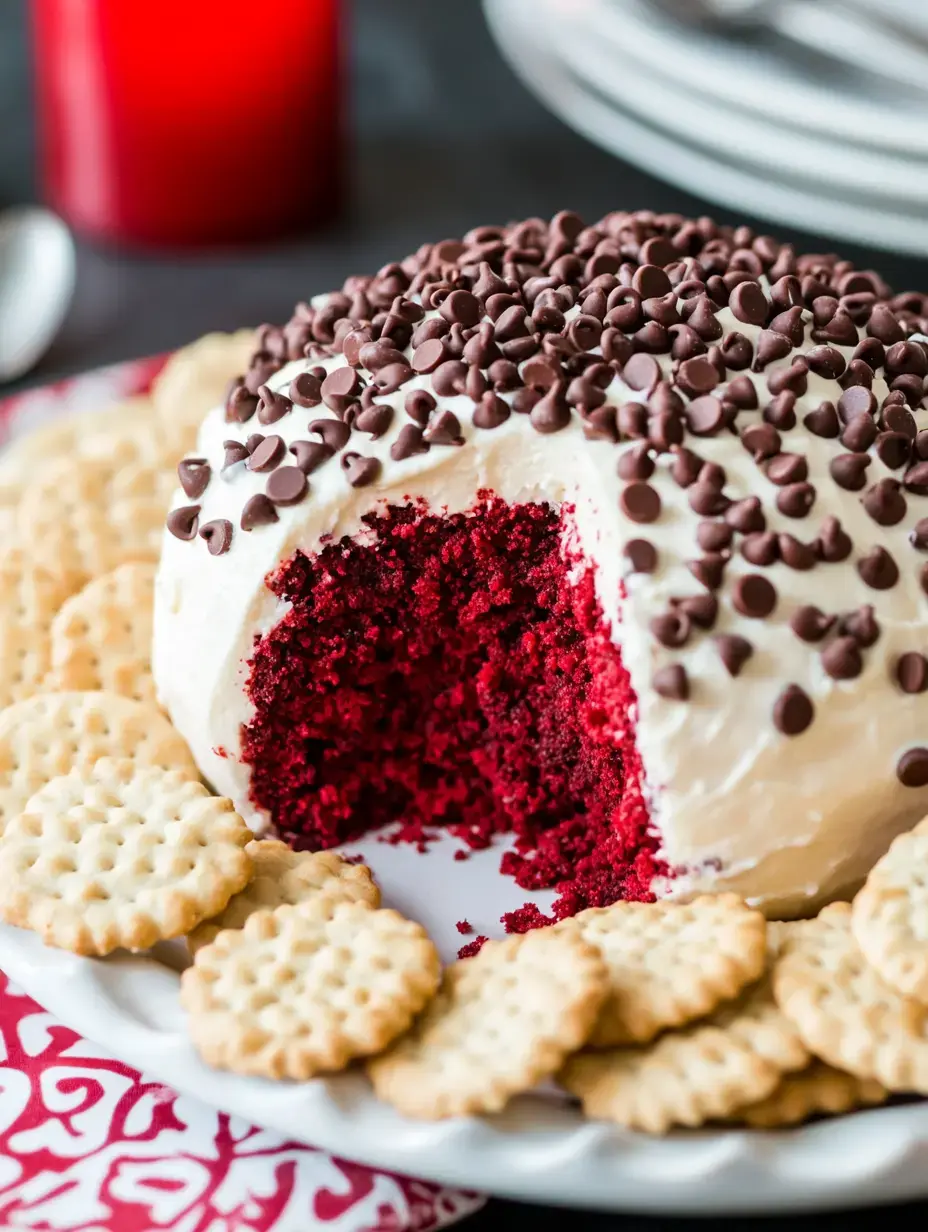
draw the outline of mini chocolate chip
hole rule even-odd
[[[708,295],[702,294],[687,302],[687,308],[691,304],[695,306],[687,314],[687,324],[706,342],[715,341],[722,337],[724,331],[715,314],[715,308]]]
[[[901,491],[899,482],[891,478],[885,478],[880,480],[869,489],[861,499],[864,509],[877,524],[884,526],[896,525],[905,517],[907,510],[907,503]]]
[[[274,505],[290,505],[295,504],[302,500],[308,491],[308,483],[304,472],[297,466],[287,466],[280,467],[270,475],[265,486],[266,495]]]
[[[909,652],[900,656],[897,662],[895,672],[897,681],[904,693],[911,694],[923,693],[928,687],[928,660],[923,654],[916,652]]]
[[[810,432],[819,437],[828,439],[838,437],[840,429],[840,424],[835,406],[832,402],[826,401],[820,404],[818,408],[805,416],[802,423]]]
[[[888,346],[901,342],[905,339],[905,332],[896,317],[887,305],[878,303],[874,306],[867,325],[867,334]]]
[[[912,546],[918,550],[928,550],[928,518],[921,518],[915,525],[909,534],[909,541]]]
[[[841,435],[841,443],[845,448],[853,453],[865,453],[875,442],[877,435],[877,427],[872,417],[861,415],[852,419],[844,429]]]
[[[225,418],[227,422],[233,422],[244,423],[249,421],[254,415],[258,405],[258,398],[256,394],[251,393],[244,384],[239,383],[232,386],[227,398]]]
[[[847,635],[853,637],[861,648],[866,649],[876,643],[880,635],[880,627],[875,618],[873,605],[866,604],[840,618],[838,625],[838,632],[843,635]]]
[[[714,484],[697,481],[687,489],[687,499],[691,509],[701,516],[712,516],[725,513],[731,502]]]
[[[899,578],[899,570],[891,554],[884,548],[878,545],[873,548],[863,557],[857,561],[857,570],[861,578],[867,586],[879,590],[891,589],[897,582]]]
[[[659,268],[655,265],[645,263],[638,268],[633,275],[632,286],[642,299],[661,297],[672,290],[670,281],[664,270]]]
[[[730,547],[734,533],[732,527],[723,522],[704,520],[699,523],[697,529],[697,542],[704,551],[710,553],[718,553]]]
[[[826,379],[839,379],[845,371],[847,364],[841,352],[834,347],[827,345],[819,345],[808,351],[804,357],[810,371]]]
[[[921,461],[912,466],[904,473],[903,482],[906,490],[917,495],[928,495],[928,462]]]
[[[905,787],[918,788],[928,785],[928,749],[921,747],[917,747],[908,750],[899,758],[896,768],[896,776]]]
[[[798,571],[806,571],[813,568],[817,562],[816,550],[814,544],[805,544],[790,534],[782,533],[777,536],[780,559],[789,567]]]
[[[656,450],[661,453],[665,453],[682,443],[684,435],[684,426],[682,417],[676,412],[668,409],[650,415],[648,421],[648,439]]]
[[[805,642],[814,643],[821,641],[834,625],[836,620],[835,616],[828,616],[818,608],[812,605],[804,605],[797,608],[790,619],[790,626],[795,635]]]
[[[683,701],[688,700],[690,692],[689,680],[685,669],[682,665],[674,664],[660,669],[656,672],[652,682],[654,690],[662,697],[668,700]]]
[[[648,416],[646,407],[636,402],[628,402],[618,408],[617,419],[620,439],[636,439],[648,436],[647,422]]]
[[[725,567],[728,557],[717,552],[709,552],[700,559],[687,562],[687,566],[693,576],[704,586],[709,590],[716,590],[721,586]]]
[[[624,553],[630,564],[632,573],[651,573],[655,571],[658,561],[658,555],[656,547],[648,540],[639,538],[630,540],[625,544]]]
[[[857,678],[863,669],[863,662],[859,646],[855,639],[849,636],[835,638],[823,651],[821,657],[822,666],[828,675],[839,680]]]
[[[379,459],[351,452],[342,455],[340,462],[350,486],[357,488],[368,486],[378,478],[382,468]]]
[[[695,399],[684,409],[689,430],[696,436],[711,436],[717,434],[724,425],[724,415],[721,400],[711,395],[705,395]]]
[[[742,322],[756,326],[761,326],[765,323],[769,309],[769,305],[763,291],[758,283],[752,281],[741,283],[734,288],[729,299],[729,306],[736,319]]]
[[[521,414],[529,414],[533,408],[541,398],[540,393],[536,390],[523,387],[515,390],[513,394],[511,405],[511,409],[514,413]]]
[[[438,409],[430,419],[423,433],[423,438],[429,445],[448,446],[462,446],[464,442],[460,422],[454,412]]]
[[[718,601],[713,594],[702,594],[698,595],[671,599],[672,607],[686,615],[691,622],[699,628],[708,629],[714,625],[718,614]]]
[[[735,331],[730,331],[723,339],[719,347],[719,355],[724,368],[739,371],[750,368],[754,357],[754,349],[752,343],[742,333]]]
[[[427,424],[431,413],[437,405],[437,401],[429,391],[422,389],[418,389],[407,394],[404,401],[404,410],[413,420],[421,426]]]
[[[245,504],[242,510],[240,525],[243,531],[249,532],[257,527],[273,523],[278,521],[278,515],[271,500],[265,495],[260,493],[251,497]]]
[[[422,428],[415,424],[407,424],[403,425],[397,437],[390,449],[390,455],[393,460],[400,461],[412,456],[429,452],[429,446],[423,439]]]
[[[814,717],[814,708],[811,700],[801,687],[791,683],[781,693],[774,704],[773,713],[773,720],[776,727],[782,734],[792,737],[801,734],[811,725]]]
[[[363,347],[372,341],[372,335],[368,328],[350,330],[342,339],[341,348],[346,361],[353,367],[361,366],[360,352]]]
[[[697,481],[701,472],[704,462],[696,453],[681,445],[670,446],[674,457],[670,470],[671,476],[680,487],[686,488]]]
[[[372,373],[387,365],[398,362],[402,363],[406,362],[403,352],[398,350],[388,339],[382,339],[366,344],[360,349],[359,358],[362,366]]]
[[[649,628],[654,638],[663,646],[667,648],[678,648],[684,646],[689,639],[691,631],[691,625],[690,618],[685,613],[678,610],[673,610],[650,619]]]
[[[911,441],[915,440],[917,433],[917,427],[915,419],[906,406],[893,404],[885,405],[880,416],[880,427],[887,432],[902,433]]]
[[[464,392],[469,367],[457,358],[442,362],[432,373],[432,386],[436,394],[442,397],[450,397]]]
[[[645,480],[651,477],[655,469],[655,463],[649,452],[649,446],[647,442],[639,442],[624,450],[619,457],[617,465],[617,473],[620,478],[627,481],[634,480]]]
[[[766,618],[774,611],[777,601],[777,590],[765,576],[758,574],[747,574],[737,579],[733,586],[732,600],[736,609],[744,616],[757,619]]]
[[[205,540],[210,554],[216,556],[229,552],[233,536],[233,527],[230,521],[223,519],[219,519],[208,522],[199,529],[199,536]]]
[[[220,472],[221,476],[227,480],[235,477],[226,473],[231,471],[238,472],[249,457],[249,452],[246,445],[237,441],[228,440],[223,442],[225,453],[223,465]]]
[[[808,369],[804,360],[796,358],[792,363],[789,368],[781,369],[772,373],[767,377],[766,383],[769,393],[778,396],[788,392],[798,397],[803,395],[807,392],[808,384]]]
[[[741,544],[740,550],[743,557],[755,566],[768,567],[775,563],[779,558],[779,537],[773,532],[757,532],[746,535]]]
[[[201,496],[209,484],[211,475],[211,469],[206,459],[201,457],[186,458],[178,463],[177,471],[180,484],[186,496],[191,499],[195,499]]]
[[[370,434],[371,439],[378,439],[385,434],[392,422],[394,413],[392,405],[376,403],[360,411],[354,422],[354,429]]]
[[[753,456],[756,462],[776,456],[780,451],[782,443],[780,435],[774,427],[768,423],[759,422],[748,426],[742,430],[740,437],[742,444]]]
[[[800,482],[806,479],[808,475],[808,467],[805,457],[797,454],[783,452],[771,458],[766,468],[767,478],[776,485],[781,486]]]
[[[785,390],[776,397],[764,408],[763,415],[764,420],[782,431],[788,431],[796,426],[796,396],[791,390]]]
[[[510,407],[505,401],[492,391],[488,390],[482,396],[473,414],[472,421],[476,427],[487,430],[497,428],[510,417]]]
[[[729,383],[723,394],[723,401],[731,404],[739,410],[749,410],[756,409],[759,404],[756,387],[748,376],[737,377]]]
[[[582,414],[583,428],[584,435],[587,440],[607,440],[617,444],[619,438],[619,433],[617,421],[616,406],[608,405]]]
[[[246,450],[249,456],[255,451],[264,439],[264,435],[260,433],[253,433],[247,439],[245,445]]]
[[[680,366],[676,374],[676,384],[689,396],[695,398],[711,393],[719,383],[719,375],[711,361],[702,355],[685,360]]]
[[[843,423],[848,423],[856,416],[864,414],[872,416],[877,408],[876,400],[871,391],[863,385],[853,385],[842,394],[838,401],[837,408],[839,416]]]
[[[189,505],[172,510],[167,517],[166,525],[171,534],[181,540],[192,540],[197,534],[199,512],[201,507],[197,505]]]
[[[373,377],[373,385],[379,393],[385,395],[394,392],[414,377],[412,368],[406,362],[386,365],[382,366]]]
[[[769,327],[773,332],[784,335],[794,348],[801,346],[804,338],[803,311],[800,306],[795,305],[776,315],[772,320]]]
[[[289,450],[295,457],[297,465],[305,474],[309,474],[315,470],[334,455],[334,450],[328,445],[321,441],[296,440],[290,445]]]
[[[838,519],[832,516],[827,516],[824,521],[818,536],[814,542],[814,548],[820,560],[829,563],[836,563],[845,560],[850,554],[852,550],[852,541],[843,529]]]
[[[542,398],[533,405],[529,413],[530,421],[534,429],[543,434],[549,434],[562,430],[569,424],[571,417],[570,409],[559,387],[553,387],[546,392]]]
[[[619,502],[621,510],[631,521],[641,524],[652,523],[659,518],[661,511],[661,501],[657,490],[645,482],[631,482],[620,493]]]
[[[263,425],[269,425],[278,421],[283,418],[293,410],[293,402],[281,393],[275,393],[266,385],[262,385],[258,391],[260,399],[257,409],[257,418]]]
[[[272,471],[282,460],[286,452],[286,444],[280,436],[271,435],[264,438],[257,446],[251,454],[246,465],[250,471],[263,472]]]
[[[747,534],[764,531],[766,527],[766,521],[759,497],[753,496],[742,499],[732,504],[725,513],[725,520],[727,524],[740,533]]]
[[[781,334],[768,330],[763,330],[759,335],[755,345],[755,355],[753,367],[753,371],[762,372],[771,363],[787,357],[792,349],[789,340]]]
[[[337,413],[344,411],[356,397],[361,388],[361,379],[357,371],[349,366],[345,366],[335,369],[327,375],[321,386],[322,399],[326,406]]]
[[[630,389],[650,393],[661,379],[661,369],[656,359],[652,355],[640,352],[632,355],[624,367],[621,375],[623,381]]]
[[[291,382],[288,390],[289,396],[293,403],[305,408],[310,408],[320,405],[322,400],[320,379],[308,372],[304,372],[295,377]]]
[[[562,373],[558,365],[551,358],[536,358],[526,363],[522,370],[522,379],[525,385],[543,392],[559,385],[562,380]]]
[[[815,488],[809,482],[799,482],[790,484],[780,489],[776,497],[776,507],[784,516],[799,519],[807,516],[814,504],[816,496]]]
[[[715,641],[720,657],[725,668],[731,677],[737,677],[745,664],[753,654],[753,647],[749,640],[739,635],[724,634],[716,636]]]
[[[863,488],[866,483],[865,471],[871,464],[871,457],[864,453],[840,454],[830,461],[829,470],[831,477],[838,486],[848,491],[857,491]]]
[[[337,419],[316,419],[309,424],[308,431],[318,436],[335,452],[341,450],[347,443],[351,434],[351,429],[349,425]]]
[[[908,464],[912,450],[912,441],[907,435],[901,432],[887,431],[880,434],[877,439],[876,446],[877,455],[886,467],[892,470],[900,469]]]
[[[444,300],[439,308],[439,314],[447,321],[469,327],[476,325],[481,315],[481,307],[477,297],[467,290],[454,290]]]

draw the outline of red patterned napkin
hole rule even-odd
[[[484,1198],[355,1165],[249,1125],[177,1093],[113,1059],[47,1013],[0,976],[0,1227],[24,1227],[40,1232],[303,1232],[321,1226],[336,1232],[423,1232],[447,1226],[481,1208]],[[116,366],[0,401],[0,443],[60,413],[80,408],[92,409],[147,388],[163,361],[155,358]]]

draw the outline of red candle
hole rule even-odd
[[[339,0],[156,0],[32,0],[42,177],[48,202],[80,232],[107,240],[166,246],[239,243],[304,230],[331,217],[339,204],[341,188],[341,76]]]

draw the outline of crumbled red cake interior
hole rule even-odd
[[[641,790],[641,771],[633,732],[634,695],[617,649],[605,632],[590,570],[565,555],[562,519],[571,514],[537,502],[511,506],[484,492],[469,513],[440,516],[414,505],[392,506],[365,518],[368,534],[329,544],[311,558],[299,552],[268,580],[273,590],[293,607],[255,646],[248,688],[256,713],[244,733],[243,756],[252,768],[252,800],[268,811],[281,834],[298,847],[329,847],[394,822],[397,840],[426,844],[439,826],[450,830],[470,848],[485,847],[496,833],[513,832],[517,844],[502,859],[502,870],[526,889],[556,888],[558,918],[590,905],[650,897],[651,880],[660,867]],[[511,932],[550,922],[529,904],[505,919]]]

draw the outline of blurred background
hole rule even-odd
[[[206,331],[286,318],[294,302],[414,250],[424,240],[457,235],[476,224],[572,208],[592,220],[610,209],[646,207],[752,223],[813,250],[838,249],[862,265],[877,267],[898,288],[927,289],[928,253],[928,6],[914,0],[667,0],[397,0],[235,0],[138,6],[115,0],[4,0],[0,4],[0,376],[3,393],[116,360],[170,349]],[[77,243],[73,299],[54,282],[68,282],[68,241],[52,230],[17,235],[10,207],[49,202],[73,224]],[[11,381],[2,366],[3,343],[28,324],[25,303],[55,338],[28,373]],[[35,278],[38,290],[2,302],[11,274]]]

